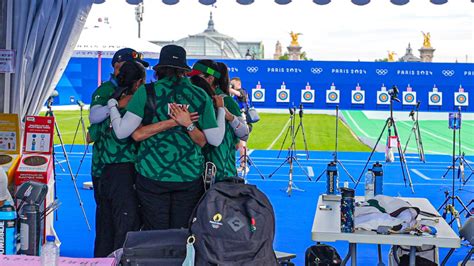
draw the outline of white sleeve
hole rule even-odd
[[[110,113],[110,109],[105,105],[106,106],[99,105],[95,105],[90,108],[89,118],[90,124],[96,124],[101,122],[108,118]]]
[[[230,124],[234,131],[234,134],[240,139],[244,141],[247,141],[249,136],[249,128],[247,124],[242,117],[240,117],[234,116],[234,118],[231,122]]]
[[[122,118],[116,106],[110,108],[110,117],[114,132],[118,139],[123,139],[131,136],[134,131],[138,128],[142,121],[142,118],[135,114],[131,112],[126,112],[123,118]]]
[[[204,129],[203,132],[206,138],[207,142],[208,143],[213,146],[217,147],[221,144],[225,134],[225,110],[222,106],[218,108],[217,121],[218,127],[216,128]]]

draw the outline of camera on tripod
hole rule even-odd
[[[394,85],[391,89],[388,90],[388,93],[391,98],[391,100],[393,100],[399,102],[400,102],[400,99],[398,97],[399,92],[398,87]]]

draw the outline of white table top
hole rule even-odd
[[[318,203],[313,223],[312,232],[312,240],[320,242],[324,242],[347,241],[351,243],[385,244],[394,245],[418,246],[427,245],[434,245],[439,247],[456,248],[460,248],[460,239],[443,218],[439,217],[439,223],[430,222],[428,225],[433,226],[437,229],[437,236],[417,236],[402,234],[381,235],[374,232],[357,230],[355,233],[341,233],[340,228],[340,201],[323,201],[321,196],[319,196]],[[401,198],[408,202],[413,206],[420,208],[420,210],[434,214],[439,214],[427,199],[423,198]],[[330,206],[333,210],[320,210],[318,206],[325,205]],[[356,201],[361,201],[364,197],[356,197]],[[424,216],[419,215],[419,218]]]

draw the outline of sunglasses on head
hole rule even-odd
[[[118,58],[117,62],[121,62],[121,61],[129,59],[130,57],[135,60],[143,60],[144,57],[142,53],[133,51],[131,54],[120,55]]]
[[[133,59],[138,59],[142,60],[144,57],[143,53],[137,52],[133,51],[135,52],[131,52],[133,53],[131,54]]]

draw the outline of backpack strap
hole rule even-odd
[[[144,116],[142,122],[143,125],[148,125],[152,123],[153,119],[156,115],[156,108],[157,110],[156,101],[156,94],[154,88],[154,83],[153,82],[145,84],[147,99],[145,106],[144,112]]]

